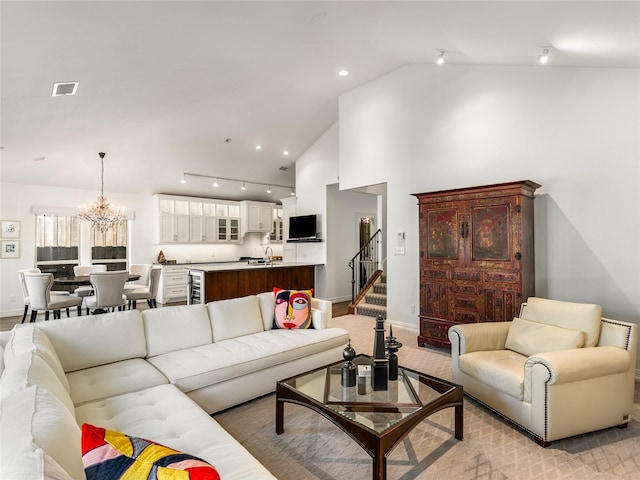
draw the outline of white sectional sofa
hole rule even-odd
[[[271,474],[211,418],[210,414],[273,391],[278,380],[339,360],[348,340],[348,332],[327,326],[331,318],[331,302],[312,298],[313,329],[304,330],[271,330],[275,296],[269,292],[258,295],[197,305],[168,307],[140,312],[136,310],[20,325],[0,337],[3,350],[4,370],[0,384],[0,479],[19,480],[36,478],[85,479],[81,453],[81,425],[85,423],[147,439],[198,457],[214,465],[222,479],[274,479]]]

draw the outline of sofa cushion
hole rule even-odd
[[[69,393],[49,364],[39,355],[37,351],[31,351],[19,355],[14,358],[2,378],[2,382],[0,390],[0,397],[4,398],[20,390],[36,385],[45,389],[53,395],[74,415],[74,406]]]
[[[273,328],[288,329],[304,329],[312,327],[311,316],[311,306],[312,290],[286,290],[278,288],[274,288],[275,300],[275,308],[273,320]]]
[[[11,461],[25,453],[35,452],[39,447],[74,479],[83,479],[84,473],[80,454],[80,429],[73,416],[61,402],[45,389],[34,385],[16,392],[3,399],[0,411],[0,455],[1,471],[8,469]],[[34,466],[34,472],[23,472],[22,478],[29,478],[37,473],[38,466]]]
[[[237,337],[256,333],[264,331],[259,302],[256,295],[249,296],[207,303],[207,307],[212,327],[213,337],[213,341],[216,342]]]
[[[142,312],[142,316],[146,335],[147,349],[147,356],[154,356],[181,349],[212,343],[212,333],[211,324],[207,310],[204,305],[189,305],[187,306],[177,306],[146,310]]]
[[[505,348],[516,352],[526,356],[530,356],[539,353],[570,349],[583,347],[585,338],[585,334],[581,331],[577,330],[570,330],[552,325],[540,323],[518,318],[514,318],[508,332],[505,344]]]
[[[16,326],[14,330],[5,350],[5,363],[7,369],[16,356],[33,351],[49,365],[68,393],[69,391],[69,384],[63,366],[55,348],[47,334],[32,324]]]
[[[8,465],[4,465],[1,473],[3,478],[7,480],[72,480],[68,473],[56,462],[40,448],[22,453],[15,458],[10,460]]]
[[[148,361],[158,368],[174,384],[183,391],[187,392],[225,381],[229,379],[262,370],[336,347],[346,345],[348,335],[344,330],[335,328],[320,330],[285,330],[277,329],[231,339],[209,345],[149,358]]]
[[[518,400],[522,400],[524,393],[524,367],[527,357],[510,350],[494,350],[492,351],[477,351],[464,354],[459,356],[459,367],[460,371],[474,378],[479,381],[508,394]]]
[[[94,315],[61,319],[54,322],[38,322],[36,327],[46,332],[58,355],[65,372],[73,371],[133,358],[144,358],[146,354],[146,341],[140,310],[130,310],[99,315]],[[126,331],[126,341],[123,339]]]
[[[275,308],[275,294],[271,291],[267,292],[261,293],[257,295],[259,303],[263,325],[263,330],[270,330],[273,325],[273,319]]]
[[[214,465],[222,478],[226,480],[275,479],[252,455],[192,400],[178,390],[175,386],[167,384],[149,388],[142,391],[113,397],[97,402],[87,403],[76,408],[76,419],[79,424],[88,423],[117,431],[125,431],[130,435],[150,439],[174,449],[196,456]]]
[[[221,480],[215,468],[208,463],[198,458],[145,439],[134,437],[118,432],[90,425],[85,423],[82,427],[82,456],[87,480],[117,480],[123,478],[144,480],[150,478],[178,478],[186,480]]]
[[[552,325],[571,330],[579,330],[584,332],[586,336],[584,347],[592,347],[597,345],[599,337],[601,325],[601,316],[602,310],[599,305],[567,302],[534,297],[529,297],[521,316],[531,321]]]
[[[138,391],[149,387],[168,383],[167,378],[148,362],[142,359],[131,359],[67,373],[71,391],[71,399],[76,406],[90,401],[95,401],[121,394]]]

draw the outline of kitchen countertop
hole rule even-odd
[[[253,264],[249,264],[246,262],[227,262],[203,264],[191,264],[190,270],[196,270],[205,272],[220,271],[245,270],[250,269],[261,269],[270,268],[289,267],[312,266],[318,265],[313,263],[287,263],[276,261],[271,266],[265,263]]]

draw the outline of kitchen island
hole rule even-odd
[[[276,262],[272,265],[267,263],[253,264],[240,264],[236,263],[196,266],[189,268],[189,283],[188,304],[194,304],[258,294],[267,291],[271,291],[274,287],[301,290],[314,288],[315,264],[285,263]]]

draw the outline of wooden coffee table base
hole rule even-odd
[[[455,439],[463,440],[463,391],[461,386],[457,388],[431,403],[427,405],[411,416],[382,432],[378,433],[364,426],[350,420],[308,397],[278,382],[276,392],[276,433],[280,436],[284,431],[284,403],[287,402],[303,406],[311,409],[325,417],[339,427],[362,447],[373,458],[373,480],[386,480],[386,458],[389,452],[417,425],[427,417],[442,409],[453,407],[455,411]]]

